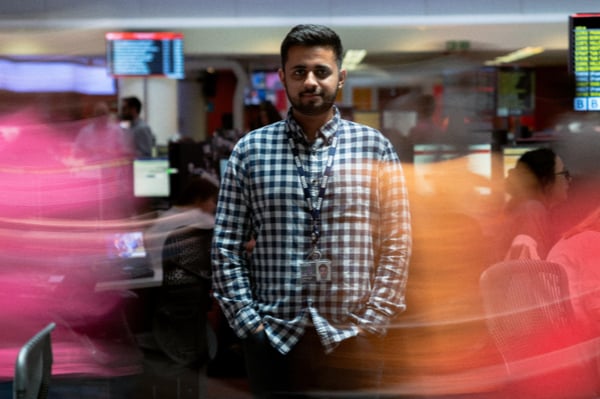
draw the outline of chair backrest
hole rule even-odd
[[[184,226],[176,229],[169,234],[166,239],[162,250],[164,285],[180,285],[194,283],[199,283],[203,280],[210,280],[211,269],[210,250],[212,242],[213,229],[202,229],[188,226]]]
[[[205,364],[211,354],[211,341],[207,333],[209,326],[207,313],[211,304],[210,288],[211,284],[211,268],[210,251],[213,233],[212,229],[202,229],[191,227],[180,227],[168,235],[163,248],[163,283],[157,303],[157,307],[153,319],[153,333],[159,348],[172,360],[179,364],[186,365],[198,365]]]
[[[584,335],[579,328],[571,305],[567,274],[559,264],[540,260],[514,260],[496,263],[483,272],[480,281],[480,285],[488,328],[505,362],[511,378],[525,384],[526,396],[535,397],[584,397],[589,391],[593,391],[596,377],[591,359],[586,357],[580,347],[585,344]],[[582,392],[560,392],[577,386]]]
[[[47,397],[50,380],[53,358],[51,340],[51,332],[55,327],[55,323],[50,323],[26,342],[19,351],[15,366],[15,370],[13,386],[13,399],[44,399]]]

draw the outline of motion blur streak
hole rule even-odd
[[[87,122],[47,124],[30,108],[0,119],[0,279],[2,286],[0,293],[1,322],[0,343],[0,380],[12,378],[17,350],[30,337],[50,321],[57,322],[57,327],[53,333],[54,361],[53,374],[57,376],[122,376],[140,372],[141,359],[123,315],[127,308],[136,302],[132,294],[117,291],[95,292],[95,282],[108,278],[112,272],[106,254],[108,233],[131,229],[130,215],[136,204],[132,196],[131,159],[121,153],[109,154],[93,158],[74,156],[72,149],[75,136]]]
[[[17,350],[27,338],[51,320],[59,324],[53,335],[55,351],[54,374],[65,376],[79,374],[94,376],[128,375],[139,372],[141,359],[123,315],[137,300],[129,292],[95,291],[96,282],[110,277],[111,270],[106,261],[106,239],[110,233],[145,229],[145,217],[131,217],[137,205],[132,195],[131,158],[122,154],[108,154],[87,158],[73,155],[72,142],[82,123],[43,124],[34,112],[22,112],[0,120],[0,274],[1,288],[0,378],[11,379]],[[420,165],[405,163],[404,168],[409,189],[413,231],[413,249],[407,289],[407,311],[394,320],[381,352],[364,355],[383,357],[386,361],[382,392],[391,397],[450,395],[487,398],[537,397],[547,399],[584,397],[582,386],[575,383],[582,373],[573,373],[574,365],[594,363],[599,355],[598,336],[591,334],[567,339],[566,343],[556,346],[565,336],[560,330],[542,332],[530,346],[542,352],[525,356],[516,361],[504,359],[489,332],[479,283],[481,274],[499,258],[496,247],[502,224],[502,210],[505,199],[502,173],[488,176],[470,172],[467,155],[431,163],[424,172]],[[555,147],[574,177],[571,199],[556,212],[556,224],[560,227],[572,226],[599,203],[597,149],[579,136],[575,140],[566,139]],[[501,155],[492,152],[489,162],[493,165],[502,164]],[[597,374],[592,374],[591,384],[598,384]]]
[[[407,291],[407,311],[396,319],[386,338],[383,352],[387,365],[384,377],[384,392],[390,396],[451,395],[485,398],[570,398],[585,397],[599,386],[596,362],[600,351],[598,336],[570,336],[565,341],[565,331],[542,331],[529,343],[535,350],[524,354],[519,361],[505,360],[489,332],[479,282],[483,271],[502,258],[496,247],[502,227],[502,210],[505,199],[502,173],[486,177],[469,172],[467,155],[430,164],[425,175],[419,165],[405,164],[404,169],[409,183],[413,232],[413,249]],[[557,211],[556,222],[562,226],[572,226],[591,206],[598,192],[587,191],[575,194],[571,202]],[[501,154],[492,154],[491,164],[502,165]],[[569,162],[567,168],[576,169],[576,162]],[[580,185],[588,188],[589,181]],[[428,190],[422,190],[425,182]],[[523,309],[514,309],[515,314]]]

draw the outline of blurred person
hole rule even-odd
[[[434,122],[433,118],[436,108],[435,96],[428,94],[422,94],[417,100],[416,108],[417,112],[417,120],[415,126],[413,126],[409,132],[409,136],[413,144],[414,143],[425,143],[440,142],[443,138],[443,130]]]
[[[140,100],[134,96],[126,97],[121,100],[121,111],[120,118],[128,123],[126,131],[128,135],[136,157],[153,157],[153,150],[156,143],[156,139],[151,129],[148,125],[140,116],[142,108],[142,104]]]
[[[291,105],[286,119],[251,132],[241,138],[234,149],[221,182],[213,245],[213,283],[215,296],[234,331],[242,339],[250,385],[254,395],[259,398],[288,397],[293,394],[330,393],[375,396],[380,382],[383,362],[379,346],[391,320],[407,308],[404,299],[411,248],[410,217],[402,167],[392,145],[379,131],[341,118],[334,101],[346,78],[346,71],[341,68],[342,46],[339,36],[329,28],[318,25],[298,25],[289,32],[281,44],[281,66],[279,74]],[[319,265],[328,265],[329,279],[318,281]],[[248,257],[245,245],[251,236],[256,240]]]
[[[536,348],[546,348],[550,356],[553,352],[560,355],[557,361],[550,362],[539,355],[530,357],[527,361],[530,365],[530,370],[520,371],[524,374],[513,380],[512,388],[523,392],[524,397],[567,399],[597,397],[600,392],[600,376],[599,372],[600,348],[597,341],[600,334],[600,292],[598,288],[600,280],[600,206],[562,235],[550,249],[545,260],[558,264],[565,270],[568,280],[568,297],[563,298],[573,310],[574,318],[568,325],[562,325],[562,321],[557,322],[554,328],[546,328],[535,336],[531,345]],[[537,321],[531,320],[530,331],[535,331]],[[529,287],[534,290],[540,287]]]
[[[112,119],[109,107],[106,102],[101,101],[94,105],[92,121],[81,129],[78,133],[74,145],[74,155],[88,160],[117,158],[127,155],[129,151],[126,140],[125,133],[120,127],[118,123]]]
[[[526,152],[520,156],[515,167],[509,171],[506,181],[506,192],[511,196],[505,207],[506,227],[501,248],[506,259],[528,258],[533,259],[544,259],[550,248],[557,239],[557,234],[552,228],[551,213],[554,208],[568,199],[568,193],[571,177],[562,160],[554,151],[548,148],[540,148]]]
[[[600,336],[600,292],[598,288],[600,281],[600,206],[579,223],[564,233],[558,241],[549,251],[547,260],[560,264],[568,273],[570,293],[574,309],[577,315],[594,337]]]
[[[141,355],[123,319],[124,309],[134,300],[121,291],[96,292],[96,283],[105,274],[96,267],[98,262],[107,261],[107,235],[104,231],[106,226],[96,218],[99,199],[98,186],[105,188],[106,181],[94,179],[91,185],[88,176],[89,170],[74,170],[65,163],[64,144],[70,144],[80,125],[62,122],[58,127],[40,119],[36,109],[1,118],[0,124],[14,127],[18,134],[3,154],[0,163],[0,189],[7,194],[0,199],[0,279],[3,283],[0,298],[2,329],[0,335],[0,397],[10,397],[16,356],[20,347],[51,320],[57,325],[52,334],[54,360],[49,398],[88,398],[111,399],[131,397],[136,375],[141,371]],[[111,201],[102,202],[107,208],[120,200],[113,197]]]
[[[235,144],[238,140],[240,136],[240,132],[234,128],[233,117],[233,113],[224,113],[221,117],[221,126],[215,131],[210,139],[210,154],[208,154],[214,171],[218,174],[219,172],[219,168],[218,164],[221,159],[227,159],[231,153]]]
[[[260,102],[259,106],[258,117],[254,127],[254,129],[268,125],[274,123],[283,119],[281,115],[273,103],[268,100]]]
[[[135,154],[127,132],[122,129],[114,118],[107,103],[99,100],[94,106],[92,120],[78,131],[73,146],[73,158],[70,162],[71,166],[87,165],[89,173],[87,175],[90,182],[96,180],[99,197],[99,217],[103,219],[124,217],[132,215],[134,211],[136,199],[131,197],[132,192],[130,183],[132,182],[131,167],[131,161]],[[122,197],[122,201],[115,201],[116,196]]]

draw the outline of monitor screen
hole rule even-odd
[[[106,54],[109,74],[116,77],[135,76],[151,76],[184,79],[184,67],[183,34],[172,32],[110,32],[105,34],[106,42]]]
[[[108,244],[109,258],[113,259],[118,258],[118,259],[129,258],[145,258],[147,253],[144,244],[143,231],[131,231],[129,232],[122,232],[111,235]]]
[[[172,171],[169,165],[169,160],[166,158],[148,158],[146,159],[135,159],[133,163],[133,172],[134,194],[135,197],[165,198],[169,197],[171,193],[170,180],[170,175]]]
[[[600,58],[597,54],[597,50],[600,45],[600,13],[583,13],[581,14],[574,14],[569,17],[569,69],[571,77],[573,80],[574,90],[573,109],[576,111],[600,111]]]
[[[275,105],[278,110],[283,111],[287,110],[287,99],[283,85],[280,80],[278,72],[276,70],[270,71],[259,71],[252,71],[250,75],[251,81],[251,86],[246,88],[244,101],[246,105],[259,105],[261,102],[268,101]]]
[[[527,115],[534,113],[535,103],[535,75],[532,69],[516,67],[499,67],[497,70],[496,115],[501,117]]]

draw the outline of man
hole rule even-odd
[[[223,177],[218,202],[213,250],[213,281],[215,295],[233,329],[242,339],[251,388],[256,397],[289,397],[293,394],[351,390],[355,394],[377,388],[382,366],[381,356],[377,356],[377,347],[392,318],[405,309],[404,296],[411,246],[408,204],[401,165],[391,144],[381,133],[371,128],[341,119],[334,101],[346,78],[346,70],[341,70],[342,44],[336,33],[326,27],[315,25],[298,25],[290,31],[281,44],[282,66],[278,74],[291,104],[287,119],[250,132],[236,144]],[[318,278],[320,265],[327,265],[330,274],[323,282]],[[244,246],[252,237],[256,242],[249,256]]]
[[[139,158],[146,157],[152,157],[152,153],[155,143],[155,138],[149,126],[139,117],[142,109],[142,103],[136,96],[124,97],[121,102],[121,119],[129,123],[128,130],[131,142],[135,152],[135,156]]]
[[[83,157],[90,160],[104,160],[122,157],[128,155],[128,149],[124,133],[117,123],[112,119],[108,103],[101,101],[94,105],[92,121],[81,129],[76,138],[74,145],[75,155],[79,157]]]

